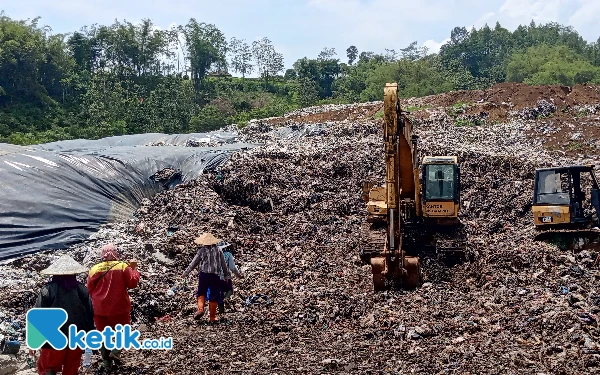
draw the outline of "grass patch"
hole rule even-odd
[[[552,113],[548,115],[541,115],[537,116],[537,119],[543,119],[550,118],[554,117],[554,113]]]
[[[405,111],[409,112],[413,112],[428,109],[432,107],[428,105],[420,107],[418,106],[410,106],[405,109]]]
[[[448,109],[448,114],[453,117],[455,117],[466,112],[466,109],[469,105],[467,103],[459,102],[454,104]]]
[[[384,111],[382,108],[381,110],[377,112],[374,116],[376,119],[382,119],[384,116]]]
[[[455,119],[455,126],[461,126],[459,127],[469,126],[469,127],[481,125],[482,124],[479,124],[475,121],[470,119],[462,118],[460,119]]]
[[[562,149],[566,149],[567,151],[583,153],[590,154],[594,154],[598,151],[596,151],[596,147],[592,144],[582,141],[569,141],[567,144],[562,147]]]
[[[570,142],[566,145],[566,149],[573,152],[576,151],[583,151],[586,147],[586,146],[583,142],[575,141],[568,141]]]

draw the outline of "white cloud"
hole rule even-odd
[[[422,46],[427,47],[429,53],[438,53],[443,45],[450,41],[450,37],[440,42],[439,43],[431,39],[424,42]]]
[[[573,26],[576,30],[580,31],[582,35],[591,41],[595,41],[599,36],[597,29],[597,23],[600,18],[600,0],[580,0],[581,7],[575,11],[573,15],[569,18],[568,23]]]
[[[531,20],[535,21],[537,23],[544,23],[559,20],[561,14],[560,9],[565,0],[506,0],[500,9],[500,16],[510,28],[515,28],[520,24],[529,24]]]
[[[496,17],[496,13],[492,12],[488,12],[486,13],[477,19],[473,25],[475,28],[479,28],[483,27],[486,23],[489,25],[489,21],[492,20],[495,15]]]
[[[355,45],[361,50],[383,51],[384,48],[396,49],[403,48],[416,39],[419,29],[428,28],[438,23],[452,18],[451,14],[454,8],[448,6],[448,1],[434,0],[412,1],[382,0],[373,0],[368,2],[357,0],[310,0],[308,4],[316,10],[321,24],[328,29],[330,35],[337,35],[333,37],[342,45]]]

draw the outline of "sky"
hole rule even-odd
[[[335,48],[338,59],[347,60],[345,50],[353,44],[360,51],[385,52],[385,48],[399,50],[414,41],[429,48],[430,52],[437,52],[442,44],[448,39],[453,28],[459,26],[480,28],[487,23],[493,27],[497,21],[510,30],[514,30],[519,24],[542,23],[553,21],[572,26],[589,42],[597,41],[600,36],[600,29],[593,23],[600,18],[600,0],[384,0],[146,0],[0,0],[0,10],[13,19],[41,18],[40,23],[51,27],[54,33],[72,32],[90,24],[111,25],[115,19],[136,22],[149,17],[159,28],[167,29],[174,25],[185,24],[192,17],[198,21],[215,24],[228,38],[234,37],[244,39],[249,42],[265,37],[270,39],[278,52],[283,53],[286,69],[302,57],[316,57],[324,47]]]

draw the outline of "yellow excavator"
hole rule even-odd
[[[600,188],[594,170],[594,165],[574,165],[537,169],[535,172],[533,204],[532,209],[534,224],[538,232],[536,236],[536,240],[544,240],[559,236],[576,237],[588,237],[597,238],[600,234],[600,230],[596,228],[600,223]]]
[[[384,290],[396,283],[407,289],[415,288],[421,284],[422,278],[419,255],[428,248],[434,247],[437,252],[454,255],[464,256],[466,240],[458,217],[460,201],[460,171],[457,156],[425,156],[420,167],[417,160],[417,136],[413,134],[412,125],[406,112],[402,111],[398,95],[398,87],[396,83],[387,83],[384,90],[384,116],[383,120],[385,161],[386,171],[385,186],[376,186],[371,182],[364,182],[362,197],[367,206],[367,216],[362,233],[360,254],[363,261],[371,266],[375,291]]]

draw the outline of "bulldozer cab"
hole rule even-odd
[[[553,226],[568,226],[578,224],[585,224],[598,221],[598,212],[600,211],[599,188],[592,164],[591,165],[573,166],[538,169],[535,174],[533,205],[533,213],[535,226],[539,228]]]

